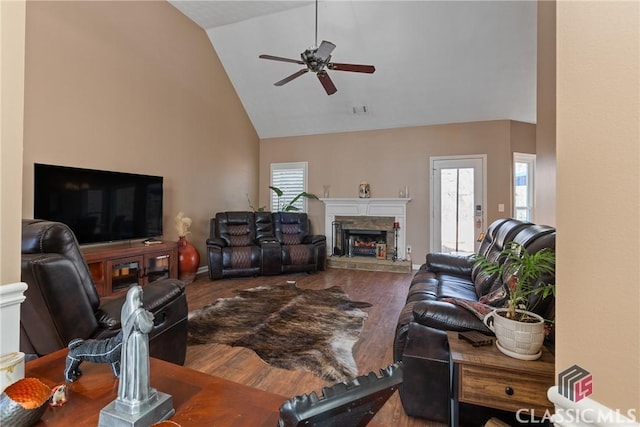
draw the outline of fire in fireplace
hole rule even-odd
[[[347,255],[350,256],[359,256],[376,257],[376,249],[378,244],[386,244],[386,231],[379,230],[346,229],[343,234],[345,241],[344,247],[348,248]]]
[[[334,242],[333,255],[341,256],[344,255],[351,257],[356,256],[373,257],[377,257],[377,248],[379,244],[387,244],[387,230],[350,228],[354,224],[346,223],[340,223],[336,222],[334,225]]]

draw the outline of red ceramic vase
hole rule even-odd
[[[183,281],[186,284],[192,283],[195,278],[200,262],[200,256],[198,250],[183,236],[179,236],[178,249],[179,256],[178,261],[179,279]]]

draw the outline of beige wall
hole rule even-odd
[[[33,215],[33,166],[35,162],[148,174],[164,176],[164,213],[165,239],[177,240],[173,219],[180,210],[193,219],[191,240],[201,252],[201,265],[206,265],[204,242],[209,232],[209,218],[218,210],[246,208],[246,194],[257,196],[259,140],[205,32],[167,2],[27,2],[23,212],[24,218]]]
[[[22,199],[21,170],[23,127],[24,85],[25,1],[4,2],[3,0],[0,4],[0,82],[1,103],[0,130],[0,243],[0,285],[15,283],[20,281],[20,249],[21,235],[19,225],[21,214],[20,204]]]
[[[556,372],[576,364],[593,373],[593,398],[612,409],[635,409],[635,416],[640,417],[640,179],[640,26],[640,3],[634,1],[584,2],[558,1],[557,6],[557,209],[558,234],[557,247],[557,342]]]
[[[536,135],[536,175],[535,194],[536,192],[534,222],[556,226],[556,80],[556,0],[538,1],[537,64],[537,112]]]
[[[321,196],[323,192],[323,185],[330,185],[330,197],[358,197],[358,184],[365,179],[370,184],[372,197],[398,197],[399,189],[408,185],[411,199],[407,206],[407,244],[413,246],[414,264],[423,263],[430,242],[429,227],[429,191],[430,186],[429,161],[431,156],[475,154],[487,154],[487,217],[489,222],[497,218],[511,215],[511,160],[513,151],[535,152],[535,125],[509,121],[478,122],[347,133],[268,139],[260,141],[260,205],[269,205],[270,163],[308,161],[308,191]],[[309,201],[309,211],[314,229],[324,233],[324,205],[318,201]],[[499,203],[505,204],[505,213],[498,213]]]

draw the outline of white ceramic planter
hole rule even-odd
[[[485,325],[495,333],[497,339],[496,344],[499,350],[505,354],[512,357],[524,360],[534,360],[540,357],[542,353],[541,348],[543,344],[545,335],[544,330],[544,319],[540,316],[534,313],[523,310],[516,310],[517,312],[526,313],[537,320],[532,322],[521,322],[506,318],[501,314],[506,312],[507,308],[503,308],[494,310],[485,316],[484,321]]]
[[[0,391],[4,391],[5,388],[21,379],[25,377],[25,363],[24,365],[25,354],[21,352],[13,352],[6,354],[0,355]]]

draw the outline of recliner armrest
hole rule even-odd
[[[311,243],[316,244],[326,242],[326,236],[324,235],[310,235]]]
[[[413,313],[415,322],[427,326],[444,331],[449,330],[459,331],[472,330],[476,330],[487,333],[492,333],[477,316],[466,309],[457,305],[448,302],[440,301],[423,301],[415,304],[413,308]]]
[[[210,238],[206,240],[206,244],[208,247],[213,246],[222,247],[226,247],[227,245],[226,241],[220,238]]]
[[[426,257],[426,265],[428,271],[435,272],[447,273],[464,276],[471,276],[474,260],[473,255],[457,255],[445,253],[429,253]]]
[[[143,288],[143,307],[153,313],[181,296],[184,292],[184,283],[177,279],[164,279],[147,284]],[[102,328],[116,331],[121,329],[121,310],[126,298],[126,293],[118,297],[104,299],[95,314],[96,319]]]
[[[95,313],[95,317],[100,327],[104,329],[117,331],[121,329],[121,310],[126,298],[126,294],[119,297],[107,299],[103,302]]]

